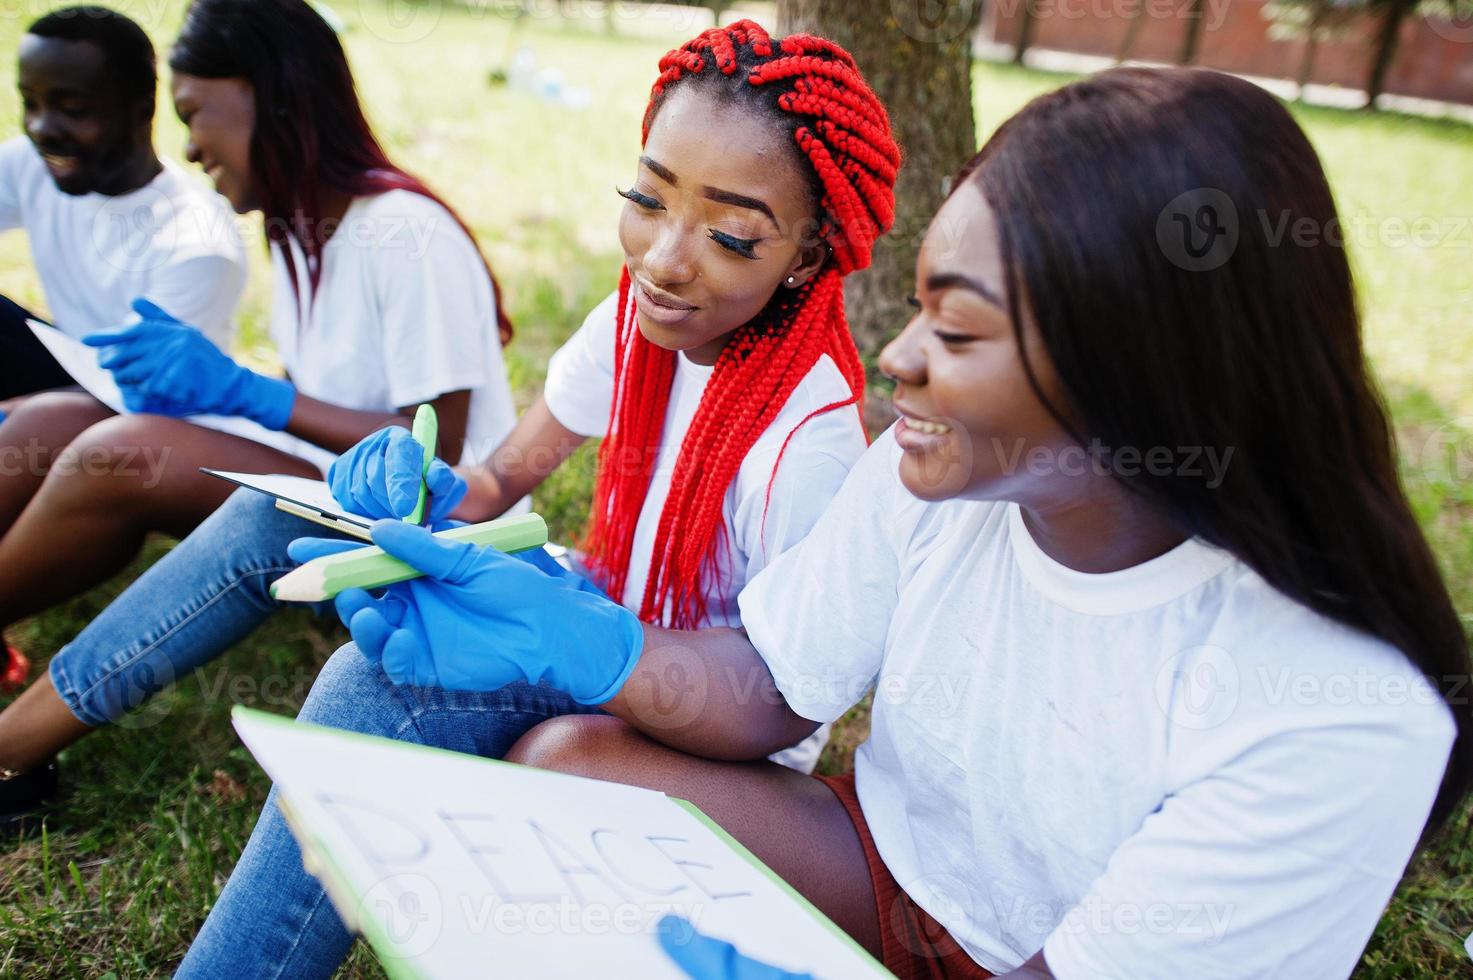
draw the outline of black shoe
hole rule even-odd
[[[0,781],[0,837],[21,831],[27,822],[36,820],[45,806],[56,796],[58,787],[58,771],[55,761],[48,762],[5,781]]]

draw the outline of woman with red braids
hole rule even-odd
[[[602,436],[594,504],[582,562],[591,582],[537,553],[529,559],[577,593],[616,596],[638,620],[678,628],[739,625],[734,599],[749,579],[805,535],[866,447],[859,410],[864,374],[843,313],[842,278],[867,264],[873,242],[893,223],[893,185],[900,158],[885,111],[846,53],[826,40],[802,35],[779,40],[746,21],[705,33],[663,58],[643,125],[643,148],[618,229],[626,260],[619,287],[551,361],[546,391],[483,466],[456,471],[438,459],[429,470],[430,522],[494,518],[520,501],[587,437]],[[139,679],[122,691],[99,685],[97,699],[110,716],[134,706],[168,680],[227,647],[277,607],[266,586],[288,567],[287,547],[303,525],[249,494],[240,495],[145,575],[73,644]],[[272,797],[233,876],[181,969],[181,976],[328,976],[347,950],[349,938],[302,861]],[[454,679],[422,676],[400,684],[353,648],[343,648],[324,666],[301,717],[326,724],[497,757],[539,720],[597,710],[597,692],[564,693],[533,678],[491,694],[454,690]],[[376,517],[408,514],[423,471],[421,450],[401,427],[371,435],[333,465],[328,481],[344,506]],[[185,576],[223,583],[210,602],[176,609]],[[821,735],[779,758],[805,771],[813,767]],[[32,732],[30,752],[57,747]],[[159,618],[140,641],[136,624]]]

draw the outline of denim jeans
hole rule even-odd
[[[263,494],[239,489],[190,535],[150,568],[52,659],[49,670],[54,688],[79,721],[95,727],[113,723],[188,672],[213,660],[243,639],[282,605],[269,595],[269,584],[298,566],[286,555],[289,542],[304,535],[342,536],[275,509],[272,500]]]
[[[282,815],[273,789],[243,854],[175,976],[179,978],[329,978],[350,950],[352,939],[315,878],[304,872],[300,851]],[[349,645],[338,650],[322,669],[298,717],[303,721],[489,757],[501,757],[524,732],[545,719],[569,713],[598,713],[598,709],[577,704],[571,697],[550,687],[516,684],[491,693],[450,691],[394,685],[379,667]],[[366,788],[389,795],[392,785]]]

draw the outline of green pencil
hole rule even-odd
[[[424,574],[374,545],[322,557],[308,562],[274,582],[270,587],[271,596],[279,601],[298,602],[317,602],[327,600],[350,588],[375,589],[420,577]],[[522,551],[543,546],[547,541],[547,527],[542,517],[535,513],[455,528],[438,533],[436,537],[451,541],[467,541],[479,545],[490,545],[506,552]]]
[[[411,514],[404,519],[408,523],[419,524],[423,523],[427,498],[427,487],[424,479],[434,458],[438,440],[438,423],[437,414],[432,404],[427,403],[419,405],[412,424],[412,436],[423,449],[423,461],[416,505]]]

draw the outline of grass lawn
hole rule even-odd
[[[636,154],[639,115],[658,55],[691,30],[633,14],[609,37],[597,16],[575,25],[534,18],[521,34],[542,66],[554,68],[590,98],[583,110],[554,108],[523,90],[489,85],[489,73],[507,62],[511,25],[494,4],[417,6],[362,0],[339,10],[350,24],[346,39],[371,116],[392,153],[442,191],[476,229],[501,278],[519,333],[507,359],[523,405],[538,391],[546,358],[614,284],[617,266],[615,183],[630,179]],[[227,727],[234,702],[293,714],[320,663],[346,636],[337,623],[284,614],[230,655],[189,677],[119,728],[87,740],[64,756],[66,798],[38,837],[0,847],[0,977],[165,975],[178,963],[239,853],[268,785]],[[1308,108],[1298,113],[1325,159],[1352,241],[1366,315],[1368,344],[1399,424],[1408,486],[1466,617],[1473,612],[1473,430],[1473,233],[1473,127]],[[1357,975],[1374,978],[1473,975],[1460,941],[1473,927],[1473,850],[1443,844],[1418,858],[1376,934]],[[21,625],[10,637],[42,664],[169,544],[158,540],[132,569],[104,587]],[[984,136],[1032,96],[1067,81],[1066,76],[981,64],[975,72],[978,125]],[[591,454],[584,452],[538,491],[537,508],[563,538],[580,526],[591,484]],[[273,359],[264,337],[268,286],[263,249],[256,248],[239,353],[265,364]],[[20,302],[43,306],[22,235],[0,236],[0,289]],[[183,3],[124,4],[161,45],[175,35]],[[13,91],[12,52],[25,20],[0,18],[0,91]],[[865,729],[866,717],[853,714],[823,764],[842,768]],[[164,101],[156,129],[161,150],[182,156],[183,131]],[[18,100],[0,98],[0,133],[17,133]],[[381,976],[378,966],[360,949],[342,975]]]

